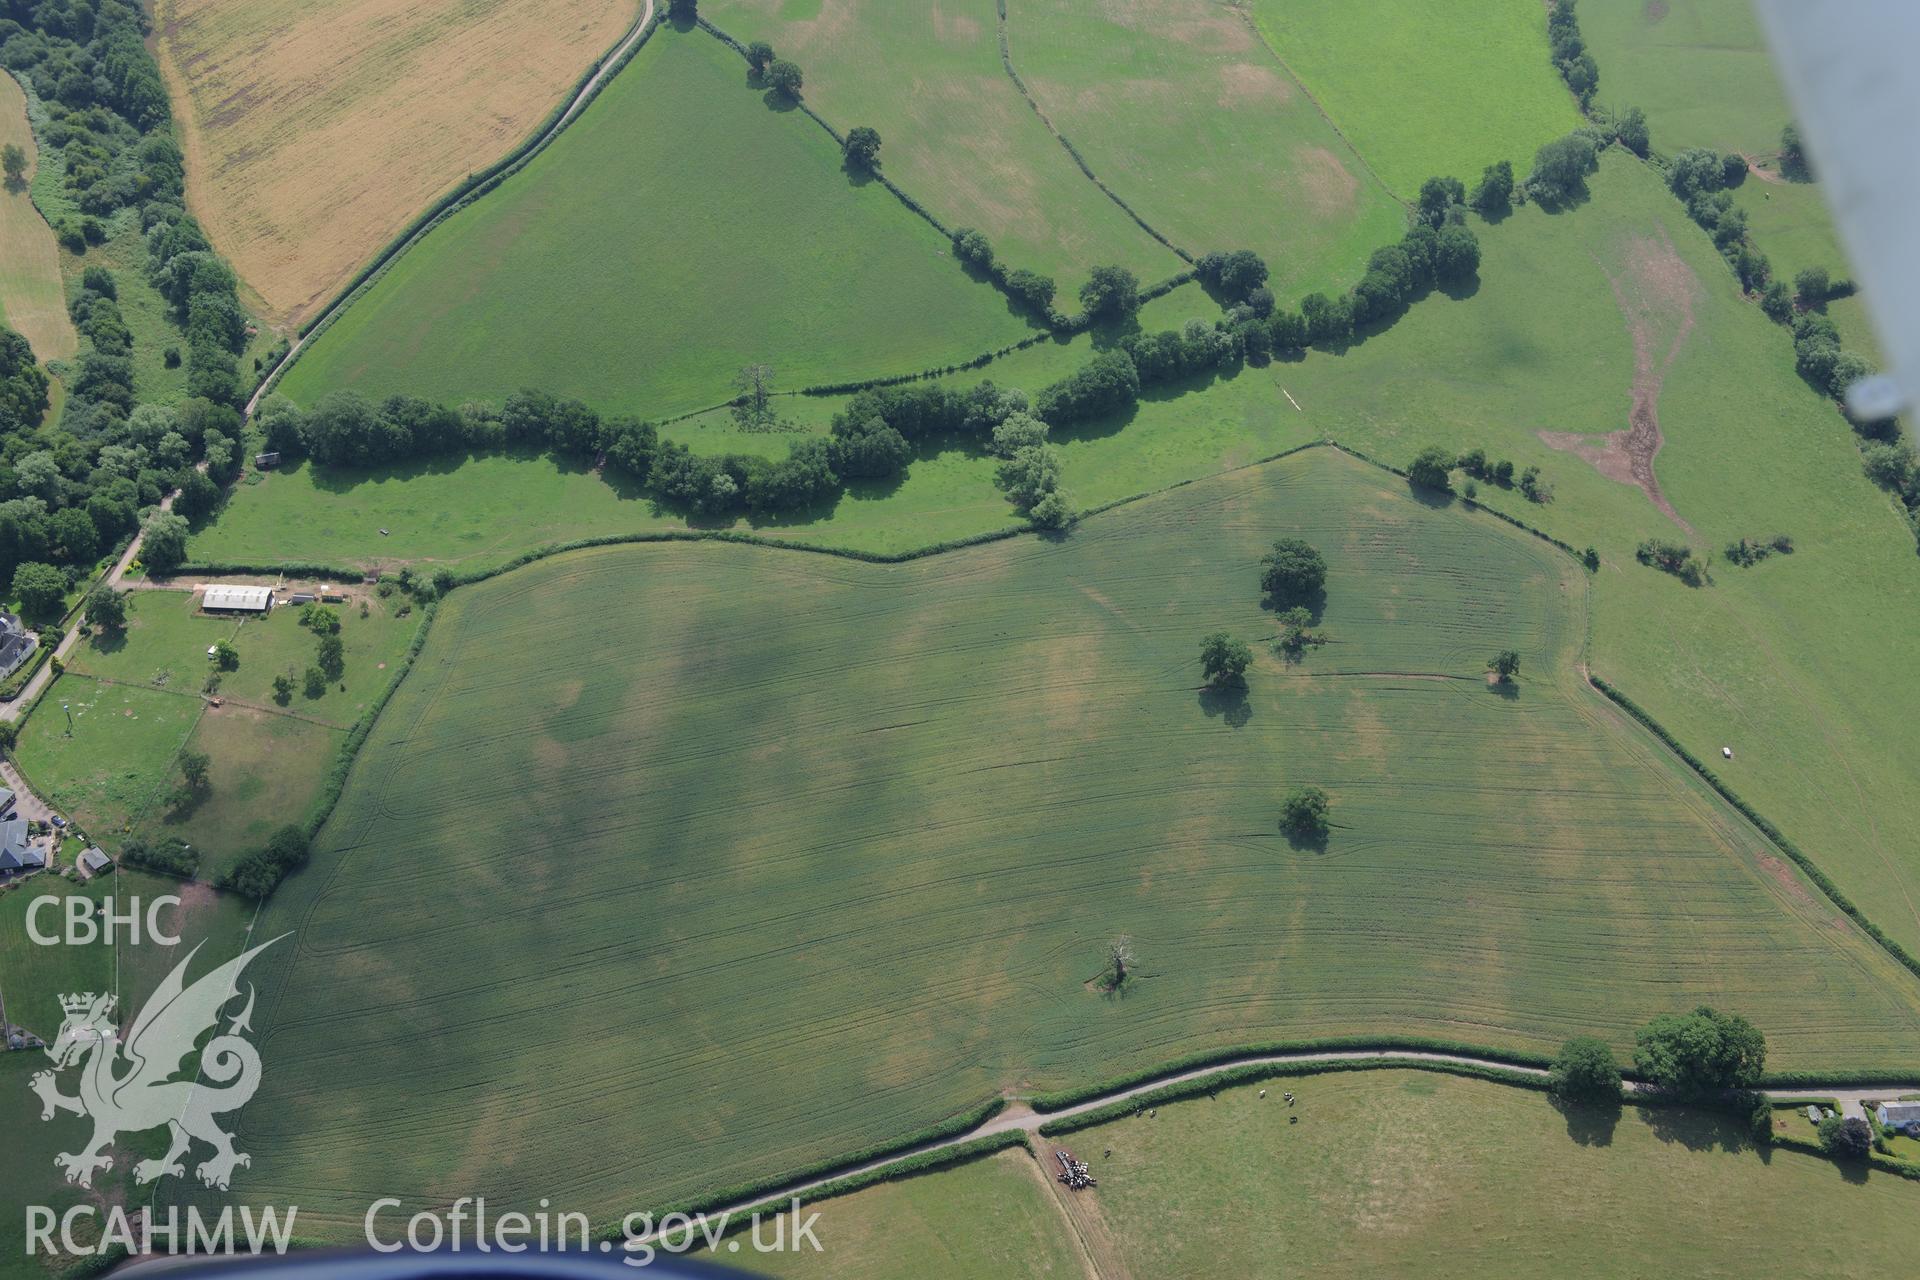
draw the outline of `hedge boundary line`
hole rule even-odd
[[[578,78],[566,96],[516,148],[485,169],[469,175],[465,181],[417,215],[340,289],[322,310],[295,331],[297,341],[282,361],[259,382],[251,400],[264,396],[295,366],[310,344],[333,323],[406,252],[450,216],[503,183],[565,132],[559,125],[594,76],[606,74],[573,114],[575,121],[584,115],[601,93],[650,40],[663,20],[664,0],[657,0],[652,18],[638,19]],[[615,60],[615,52],[630,39],[634,43]]]
[[[1417,1069],[1486,1080],[1546,1093],[1550,1082],[1544,1077],[1490,1067],[1415,1058],[1356,1058],[1293,1062],[1248,1063],[1197,1079],[1180,1082],[1042,1124],[1037,1131],[1044,1137],[1056,1137],[1137,1114],[1142,1108],[1158,1106],[1269,1078],[1370,1070]]]
[[[1874,939],[1891,957],[1916,976],[1920,978],[1920,960],[1880,929],[1804,851],[1722,780],[1660,723],[1630,698],[1595,673],[1588,672],[1588,682],[1666,745],[1719,795],[1795,863],[1835,906]]]
[[[1195,262],[1193,255],[1173,242],[1145,219],[1097,175],[1078,150],[1064,134],[1058,130],[1032,95],[1015,68],[1011,58],[1007,0],[997,0],[998,45],[1003,68],[1027,104],[1048,131],[1069,155],[1087,178],[1149,236],[1190,266]]]
[[[1920,1182],[1920,1164],[1900,1160],[1870,1151],[1865,1162],[1866,1167],[1893,1176]],[[1827,1162],[1847,1167],[1824,1150],[1817,1142],[1794,1136],[1776,1135],[1771,1138],[1771,1147],[1815,1156]]]
[[[1517,1067],[1551,1068],[1551,1055],[1514,1050],[1501,1050],[1445,1038],[1358,1035],[1305,1040],[1267,1042],[1192,1053],[1151,1067],[1075,1087],[1032,1095],[1027,1101],[1038,1112],[1053,1112],[1187,1072],[1215,1067],[1226,1069],[1253,1067],[1292,1070],[1313,1064],[1306,1062],[1267,1064],[1248,1061],[1281,1055],[1335,1052],[1345,1050],[1377,1052],[1444,1053],[1485,1059]],[[1217,1074],[1169,1087],[1201,1086],[1221,1078]],[[1355,1059],[1366,1063],[1382,1059]],[[1412,1059],[1424,1063],[1431,1059]]]
[[[1092,322],[1084,311],[1056,325],[1042,317],[1043,330],[1018,342],[946,369],[845,384],[822,384],[830,390],[803,389],[802,394],[832,394],[882,385],[895,385],[921,378],[979,368],[993,360],[1057,334],[1072,334],[1084,331]],[[877,167],[868,171],[869,176],[891,193],[900,203],[951,242],[956,232]],[[1060,139],[1088,176],[1139,224],[1191,266],[1193,259],[1154,231],[1092,174],[1064,138]],[[1012,303],[1022,315],[1031,319],[1033,308],[1007,285],[1005,271],[988,271],[984,281]],[[791,98],[796,108],[826,132],[844,152],[845,136],[800,96]],[[705,17],[696,17],[695,24],[747,60],[746,45]],[[1143,304],[1194,278],[1190,270],[1175,275],[1139,295]],[[1005,2],[1001,0],[1003,23]]]
[[[655,1215],[657,1219],[673,1213],[695,1214],[718,1211],[742,1203],[760,1204],[781,1197],[782,1189],[845,1172],[849,1182],[896,1169],[899,1164],[920,1155],[941,1157],[956,1148],[934,1145],[949,1142],[979,1127],[1005,1107],[1005,1100],[998,1096],[899,1139],[872,1145],[852,1153],[829,1157],[791,1171],[745,1182],[663,1208]],[[859,1167],[898,1156],[904,1159],[866,1171]]]

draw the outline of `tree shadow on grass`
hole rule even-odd
[[[91,656],[105,657],[120,653],[128,647],[128,636],[125,628],[118,629],[96,629],[91,637],[86,640],[85,653]]]
[[[1517,680],[1490,680],[1486,682],[1489,691],[1510,702],[1520,701],[1521,689]]]
[[[1282,596],[1264,592],[1261,601],[1262,610],[1279,613],[1295,607],[1303,607],[1308,610],[1312,625],[1317,626],[1321,623],[1327,603],[1327,594],[1323,586],[1308,592],[1292,592]]]
[[[1198,704],[1209,719],[1222,719],[1229,728],[1241,729],[1252,719],[1253,711],[1244,681],[1230,685],[1201,687],[1198,694]]]
[[[1292,851],[1302,853],[1325,854],[1329,846],[1330,830],[1304,831],[1282,828],[1281,833]]]
[[[1718,1150],[1736,1154],[1753,1149],[1755,1144],[1746,1122],[1732,1116],[1689,1105],[1664,1101],[1660,1104],[1638,1108],[1638,1113],[1657,1139],[1665,1143],[1676,1144],[1697,1152]]]
[[[1623,1114],[1623,1108],[1619,1103],[1607,1104],[1579,1103],[1553,1098],[1551,1104],[1563,1117],[1569,1137],[1579,1145],[1589,1147],[1606,1147],[1612,1144],[1617,1126]]]

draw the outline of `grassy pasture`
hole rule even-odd
[[[572,127],[514,178],[454,217],[404,256],[295,365],[280,389],[307,405],[339,386],[377,395],[402,391],[453,402],[540,386],[612,409],[657,415],[724,402],[740,365],[761,359],[775,364],[782,386],[896,373],[973,356],[1022,337],[1030,327],[989,284],[967,279],[940,236],[877,184],[851,180],[830,137],[798,111],[770,109],[737,54],[704,32],[663,27]]]
[[[275,323],[295,323],[311,314],[415,215],[469,174],[499,159],[525,138],[637,16],[640,5],[582,0],[433,0],[419,5],[367,0],[317,7],[280,0],[158,0],[154,44],[174,102],[194,211]]]
[[[1920,987],[1820,902],[1663,754],[1577,683],[1585,581],[1559,554],[1482,516],[1419,504],[1379,471],[1324,450],[1175,490],[1087,522],[1059,544],[1029,537],[891,567],[714,543],[607,549],[557,558],[455,593],[365,749],[308,871],[281,887],[261,928],[301,930],[265,989],[271,1071],[243,1126],[256,1157],[244,1194],[293,1197],[323,1230],[354,1231],[359,1211],[327,1189],[375,1185],[428,1201],[460,1181],[503,1202],[546,1194],[604,1216],[899,1136],[1008,1087],[1056,1087],[1248,1040],[1387,1030],[1542,1048],[1589,1027],[1622,1044],[1650,1013],[1703,1000],[1748,1011],[1769,1033],[1781,1068],[1899,1062],[1920,1026]],[[1257,641],[1274,627],[1257,601],[1257,555],[1281,533],[1306,535],[1330,556],[1329,646],[1295,670],[1262,656],[1245,705],[1197,693],[1196,639],[1217,626]],[[1274,830],[1278,796],[1303,780],[1329,788],[1339,826],[1326,852],[1291,848]],[[1136,939],[1142,980],[1119,1000],[1088,988],[1114,933]],[[1522,651],[1530,676],[1513,698],[1484,685],[1485,657],[1506,645]],[[526,1018],[540,1035],[501,1035]]]
[[[39,708],[22,726],[15,756],[23,773],[47,800],[111,848],[167,782],[172,762],[205,708],[200,698],[175,691],[112,683],[68,672],[49,688]],[[74,730],[68,737],[63,704],[71,708]]]
[[[1561,1111],[1545,1096],[1494,1083],[1420,1072],[1372,1071],[1271,1080],[1264,1101],[1254,1086],[1160,1107],[1155,1118],[1127,1118],[1069,1136],[1065,1145],[1096,1165],[1099,1191],[1078,1201],[1134,1275],[1579,1275],[1596,1277],[1685,1276],[1878,1277],[1902,1271],[1910,1250],[1905,1227],[1920,1206],[1920,1184],[1875,1172],[1857,1182],[1827,1160],[1783,1149],[1763,1156],[1747,1146],[1743,1125],[1713,1115],[1630,1107],[1615,1118],[1582,1110]],[[823,1206],[822,1231],[834,1224],[832,1201]],[[1286,1089],[1298,1097],[1291,1112],[1280,1096]]]
[[[28,934],[27,916],[35,901],[50,897],[61,901],[61,906],[42,909],[38,924],[41,932],[59,934],[63,928],[65,898],[84,897],[97,903],[103,897],[120,895],[116,875],[101,876],[82,884],[56,874],[40,873],[0,893],[0,995],[0,1003],[4,1003],[8,1022],[25,1027],[48,1041],[55,1036],[64,1018],[58,996],[69,992],[113,990],[114,980],[114,948],[99,941],[89,945],[39,945]],[[69,840],[62,849],[62,866],[70,866],[81,848]]]
[[[364,620],[353,605],[339,607],[346,655],[344,677],[315,699],[298,690],[285,708],[273,700],[272,679],[283,671],[298,677],[313,660],[318,640],[298,623],[298,609],[284,606],[262,619],[215,618],[196,612],[188,592],[141,590],[129,596],[129,625],[122,634],[98,633],[82,640],[69,657],[69,668],[22,729],[22,768],[61,805],[97,826],[112,848],[130,825],[144,837],[179,835],[202,853],[200,876],[209,880],[279,827],[306,817],[342,740],[390,680],[419,623],[418,614],[398,619],[383,600]],[[185,813],[170,813],[160,798],[175,780],[174,759],[183,747],[203,751],[211,760],[209,797]],[[205,650],[223,638],[240,652],[240,668],[222,675],[220,708],[206,707],[201,688],[212,667]],[[110,712],[111,736],[86,730],[87,721],[104,707]],[[151,729],[128,734],[121,721],[128,710]],[[74,705],[75,735],[68,740],[60,703]]]
[[[1153,240],[1082,174],[1003,71],[993,6],[941,0],[834,0],[801,17],[787,0],[709,0],[701,12],[740,40],[766,39],[807,71],[807,100],[842,129],[865,123],[878,129],[884,140],[882,159],[885,172],[952,226],[974,226],[988,235],[1002,261],[1055,276],[1067,311],[1092,265],[1118,262],[1152,282],[1185,267],[1176,256]]]
[[[1617,107],[1638,106],[1646,112],[1654,146],[1668,152],[1696,146],[1757,155],[1777,151],[1780,131],[1793,114],[1773,64],[1751,0],[1581,0],[1578,10],[1581,31],[1601,71],[1597,100]]]
[[[79,338],[67,313],[60,269],[60,251],[49,225],[31,200],[30,184],[37,165],[37,150],[26,113],[26,99],[19,83],[9,74],[0,73],[0,145],[19,144],[29,155],[28,178],[19,185],[0,181],[0,321],[28,338],[39,361],[68,359],[78,352]]]
[[[1079,1277],[1084,1274],[1078,1247],[1033,1156],[1022,1150],[1010,1149],[935,1173],[882,1183],[841,1198],[810,1204],[806,1212],[820,1211],[821,1253],[753,1253],[750,1233],[740,1233],[718,1249],[694,1255],[716,1263],[747,1266],[762,1275],[802,1277],[825,1273],[847,1280],[876,1280],[909,1274],[922,1280],[970,1280],[988,1276]]]
[[[1094,171],[1151,224],[1192,254],[1219,248],[1251,247],[1268,260],[1275,294],[1288,300],[1315,289],[1341,288],[1357,280],[1371,251],[1400,237],[1404,213],[1262,41],[1243,11],[1201,0],[1168,0],[1091,6],[1069,0],[1013,0],[1008,9],[1013,63],[1056,128],[1073,141]]]
[[[1552,66],[1546,39],[1546,11],[1537,0],[1452,0],[1440,4],[1408,5],[1397,0],[1368,0],[1320,6],[1257,0],[1252,9],[1258,30],[1381,179],[1401,198],[1413,200],[1426,177],[1451,174],[1471,186],[1485,166],[1505,158],[1524,176],[1538,145],[1581,125],[1577,106]]]

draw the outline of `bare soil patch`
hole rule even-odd
[[[1635,361],[1628,428],[1603,435],[1543,431],[1536,433],[1549,447],[1578,455],[1610,479],[1640,487],[1654,505],[1690,535],[1694,532],[1662,493],[1653,466],[1663,442],[1657,409],[1663,380],[1694,327],[1693,303],[1699,287],[1697,279],[1679,256],[1663,228],[1654,235],[1634,236],[1625,247],[1623,269],[1609,270],[1601,263],[1631,337]]]

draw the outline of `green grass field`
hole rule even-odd
[[[1004,262],[1054,276],[1067,311],[1093,265],[1118,262],[1152,282],[1184,268],[1182,261],[1150,237],[1084,176],[1002,69],[993,6],[882,0],[838,0],[803,15],[790,0],[711,0],[700,12],[741,41],[765,39],[805,68],[807,101],[840,129],[869,124],[883,135],[883,170],[951,226],[982,229]]]
[[[35,942],[28,933],[28,912],[36,901],[49,897],[60,901],[62,906],[41,909],[37,922],[41,934],[61,935],[64,928],[64,899],[80,896],[95,901],[120,894],[116,875],[103,875],[83,884],[56,874],[40,873],[0,893],[0,999],[8,1020],[50,1041],[57,1033],[64,1015],[58,1000],[63,993],[114,989],[114,948],[99,941],[89,945],[46,945]],[[70,842],[63,850],[62,863],[69,866],[80,848]]]
[[[307,405],[335,388],[420,394],[445,401],[502,397],[527,385],[582,397],[602,409],[661,415],[722,402],[740,365],[769,362],[784,386],[904,372],[972,357],[1031,331],[997,291],[964,275],[943,239],[877,184],[852,181],[831,138],[798,111],[769,109],[738,55],[705,33],[663,27],[575,124],[519,174],[450,220],[402,258],[295,365],[280,390]]]
[[[1114,1253],[1136,1275],[1345,1275],[1500,1276],[1883,1277],[1903,1271],[1911,1254],[1905,1228],[1920,1207],[1920,1184],[1875,1172],[1857,1182],[1825,1159],[1791,1151],[1755,1152],[1738,1122],[1679,1110],[1628,1108],[1616,1117],[1559,1109],[1547,1097],[1498,1084],[1421,1072],[1372,1071],[1271,1080],[1264,1100],[1253,1086],[1159,1108],[1156,1118],[1129,1118],[1068,1136],[1063,1144],[1093,1163],[1101,1185],[1080,1204],[1109,1235]],[[1297,1095],[1291,1111],[1280,1097],[1288,1089]],[[830,1201],[820,1225],[834,1223]]]
[[[1671,152],[1694,146],[1756,154],[1776,152],[1781,128],[1793,117],[1750,0],[1582,0],[1578,8],[1580,30],[1601,71],[1596,100],[1617,108],[1637,106],[1647,113],[1654,147]]]
[[[112,849],[168,782],[172,761],[204,711],[202,699],[173,691],[106,682],[71,673],[58,677],[22,728],[15,757],[25,777],[61,812],[87,829],[92,837]],[[69,737],[63,707],[70,708],[74,727]]]
[[[980,1277],[1013,1275],[1077,1280],[1083,1273],[1079,1251],[1041,1173],[1028,1153],[1015,1148],[931,1174],[883,1183],[840,1199],[810,1204],[806,1212],[820,1209],[820,1252],[754,1252],[750,1232],[742,1231],[718,1249],[692,1255],[721,1265],[744,1266],[761,1275],[803,1277],[826,1273],[847,1280],[871,1280],[910,1275],[922,1280],[975,1280]]]
[[[0,145],[19,145],[27,152],[29,167],[27,180],[17,184],[7,181],[0,185],[0,322],[27,337],[39,361],[67,359],[76,354],[80,340],[67,313],[59,263],[61,253],[50,226],[32,202],[29,187],[38,156],[27,115],[26,98],[18,82],[11,75],[0,73]]]
[[[369,617],[359,617],[356,603],[337,607],[346,655],[344,677],[313,699],[298,687],[284,708],[273,695],[272,680],[283,672],[297,681],[314,659],[318,639],[298,623],[299,608],[281,607],[264,618],[240,620],[199,614],[187,592],[148,590],[131,592],[126,631],[88,636],[70,653],[69,666],[23,730],[22,768],[115,847],[130,825],[142,837],[179,835],[202,853],[200,876],[209,880],[280,826],[304,821],[345,736],[392,679],[420,621],[418,613],[401,619],[388,601],[368,592]],[[174,759],[183,747],[207,753],[211,760],[209,796],[185,812],[171,812],[162,798],[174,779]],[[205,650],[223,638],[241,655],[239,668],[221,675],[219,709],[205,706],[202,687],[213,668]],[[115,733],[106,736],[86,729],[86,719],[105,706]],[[120,731],[121,720],[129,710],[151,729],[131,736]],[[67,739],[61,702],[75,706],[75,735]]]
[[[260,927],[301,931],[263,988],[272,1068],[246,1123],[256,1156],[246,1195],[293,1198],[331,1231],[358,1221],[334,1188],[371,1186],[433,1200],[459,1179],[503,1201],[548,1194],[595,1213],[686,1195],[897,1137],[1009,1087],[1059,1087],[1247,1041],[1389,1030],[1540,1049],[1589,1028],[1623,1046],[1648,1015],[1701,1000],[1744,1010],[1770,1033],[1775,1066],[1834,1069],[1902,1061],[1920,1023],[1920,986],[1819,900],[1648,739],[1577,683],[1586,579],[1567,559],[1484,516],[1420,504],[1394,478],[1327,449],[1163,494],[1087,522],[1058,545],[1030,536],[892,567],[714,543],[608,549],[557,558],[455,593],[363,753],[308,872],[282,886]],[[1256,641],[1274,629],[1258,601],[1257,556],[1281,533],[1306,535],[1330,557],[1329,646],[1295,669],[1263,656],[1244,706],[1196,692],[1198,635],[1219,626]],[[1308,780],[1330,789],[1338,827],[1325,853],[1291,848],[1274,826],[1279,795]],[[1115,933],[1131,933],[1141,954],[1139,987],[1115,1001],[1088,988]],[[1484,685],[1486,656],[1513,645],[1530,673],[1513,698]],[[537,1018],[535,1038],[498,1031]]]
[[[1470,188],[1484,167],[1504,158],[1524,176],[1539,145],[1582,124],[1576,104],[1552,66],[1546,39],[1546,12],[1538,0],[1453,0],[1435,5],[1408,5],[1402,0],[1360,0],[1325,7],[1259,0],[1252,8],[1259,31],[1381,179],[1403,199],[1413,200],[1425,178],[1437,175],[1459,176]]]
[[[1372,250],[1401,237],[1404,212],[1321,114],[1303,88],[1271,54],[1242,11],[1200,0],[1170,0],[1166,4],[1090,6],[1068,0],[1011,0],[1008,23],[1014,65],[1055,127],[1072,141],[1094,171],[1151,224],[1190,253],[1245,247],[1259,251],[1272,268],[1271,288],[1282,299],[1353,284]]]

